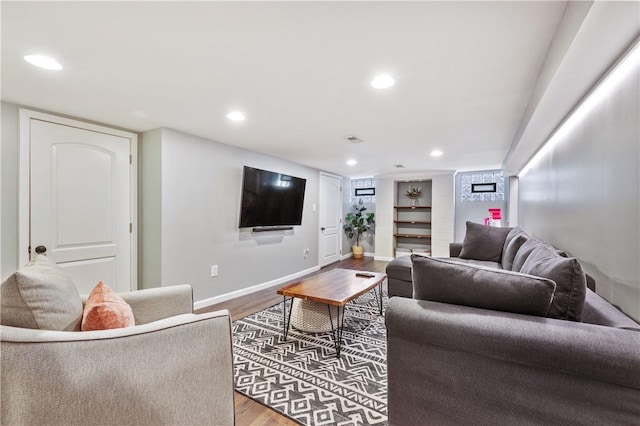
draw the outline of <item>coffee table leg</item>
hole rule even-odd
[[[339,359],[342,345],[342,334],[344,326],[344,306],[337,306],[337,331],[333,326],[332,316],[331,309],[331,305],[327,305],[328,309],[331,328],[331,335],[334,342],[336,353],[336,357]]]
[[[287,339],[288,332],[290,325],[291,315],[293,308],[293,298],[290,298],[291,302],[291,307],[290,307],[288,315],[287,314],[287,303],[286,296],[283,296],[283,315],[284,329],[283,333],[285,342]]]
[[[382,290],[382,283],[380,283],[377,291],[375,287],[373,289],[375,298],[379,308],[379,314],[382,315],[383,311],[383,306],[382,295],[383,297]]]

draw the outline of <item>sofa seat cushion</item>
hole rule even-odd
[[[471,259],[466,259],[451,257],[447,258],[439,258],[442,259],[447,260],[458,263],[467,264],[497,269],[503,269],[501,263],[492,261],[487,261]]]
[[[385,271],[388,277],[403,281],[412,282],[412,264],[410,256],[402,256],[396,258],[387,264]]]
[[[512,228],[506,228],[487,226],[467,221],[466,224],[466,232],[461,252],[459,258],[501,262],[502,258],[502,253],[506,238]]]
[[[547,315],[552,318],[580,321],[586,293],[586,277],[578,260],[574,258],[561,257],[554,248],[542,242],[533,249],[520,270],[520,272],[553,280],[557,285],[552,304]]]
[[[640,324],[634,321],[593,291],[587,288],[581,319],[582,322],[610,327],[632,330],[640,332]]]
[[[38,255],[35,259],[5,279],[1,286],[1,321],[2,325],[24,328],[63,331],[79,331],[83,308],[82,300],[73,282],[55,262],[43,255]]]
[[[551,304],[556,286],[552,280],[508,271],[455,262],[449,260],[412,255],[413,271],[413,298],[418,299],[529,315],[546,316]]]

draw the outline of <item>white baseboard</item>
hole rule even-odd
[[[350,253],[340,256],[340,260],[344,260],[353,257],[353,253],[351,251]],[[363,255],[365,257],[374,257],[375,259],[375,254],[370,252],[364,252]]]
[[[194,310],[200,309],[232,299],[238,297],[242,296],[280,284],[284,283],[319,270],[320,266],[316,266],[284,277],[253,286],[217,296],[194,302]]]
[[[385,261],[391,261],[395,259],[394,257],[376,256],[374,256],[374,260]]]
[[[339,261],[342,261],[353,257],[353,253],[351,252],[348,253],[340,256]],[[362,254],[365,257],[375,257],[374,253],[366,252]]]

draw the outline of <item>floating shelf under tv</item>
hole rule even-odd
[[[260,227],[256,227],[252,228],[252,232],[262,232],[277,231],[292,230],[294,226],[262,226]]]

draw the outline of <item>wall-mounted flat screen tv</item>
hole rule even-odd
[[[257,227],[301,225],[306,182],[305,179],[274,172],[244,166],[239,227]]]

